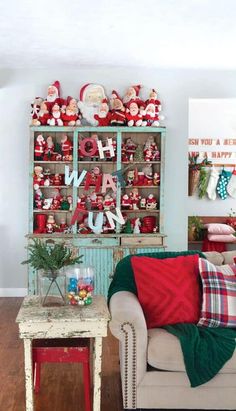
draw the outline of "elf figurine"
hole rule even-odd
[[[113,126],[124,126],[126,123],[126,119],[125,108],[121,99],[118,94],[114,89],[112,92],[111,100],[110,98],[111,108],[110,125]]]
[[[72,142],[71,142],[66,134],[64,134],[61,140],[61,144],[62,160],[65,161],[72,161],[73,157],[72,158],[72,153],[73,147]]]
[[[102,100],[100,104],[98,113],[94,115],[94,119],[97,120],[98,124],[98,126],[109,126],[111,118],[111,114],[109,110],[108,100],[106,98]]]
[[[46,145],[44,137],[41,134],[36,137],[34,148],[34,157],[35,161],[43,161],[44,152],[45,146]]]

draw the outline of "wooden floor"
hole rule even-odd
[[[18,337],[18,327],[15,323],[15,319],[21,304],[22,298],[0,298],[0,411],[25,411],[24,363],[22,342]],[[72,364],[44,364],[42,371],[42,380],[40,392],[35,398],[35,411],[83,411],[84,409],[81,366]],[[122,411],[121,392],[118,358],[118,345],[115,338],[110,335],[104,339],[103,352],[102,382],[101,399],[101,411]]]

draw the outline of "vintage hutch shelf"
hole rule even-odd
[[[165,237],[163,224],[164,204],[164,170],[165,148],[165,127],[93,127],[89,126],[73,127],[41,127],[31,127],[30,160],[29,231],[28,239],[40,238],[44,241],[64,241],[67,245],[78,248],[79,254],[84,254],[84,264],[93,265],[96,269],[96,277],[95,292],[106,295],[117,262],[126,255],[137,253],[161,251],[165,248]],[[46,186],[40,186],[44,198],[48,198],[55,189],[59,190],[62,196],[72,196],[72,209],[68,210],[54,209],[37,209],[34,204],[35,192],[33,184],[34,167],[38,165],[53,175],[57,174],[65,175],[65,166],[69,166],[70,172],[75,171],[80,175],[83,170],[90,171],[97,165],[102,172],[111,174],[120,170],[124,171],[123,177],[126,181],[127,170],[135,170],[142,175],[143,168],[148,164],[152,164],[152,171],[160,176],[159,185],[147,184],[127,185],[123,186],[117,181],[117,191],[115,195],[116,207],[120,208],[122,214],[126,219],[130,219],[139,217],[142,222],[145,217],[154,219],[156,227],[154,231],[136,234],[123,232],[123,227],[117,223],[113,232],[107,232],[97,235],[92,233],[86,234],[81,234],[79,223],[73,224],[71,233],[55,232],[51,233],[37,232],[37,216],[41,214],[46,216],[53,215],[57,224],[63,219],[69,225],[77,205],[78,198],[84,191],[84,182],[78,187],[67,185],[63,180],[61,185],[55,185],[51,182]],[[50,134],[55,145],[60,143],[62,137],[65,133],[73,145],[73,161],[64,161],[37,159],[33,156],[36,138],[41,134],[46,139]],[[131,161],[122,161],[122,149],[127,139],[131,138],[136,145],[144,146],[149,136],[153,136],[160,153],[160,161]],[[79,150],[81,140],[90,137],[95,133],[105,146],[107,138],[111,138],[116,144],[116,156],[114,161],[106,155],[104,159],[88,157],[81,158]],[[130,193],[135,187],[142,198],[146,198],[151,192],[157,200],[157,209],[125,209],[122,205],[122,197],[126,192],[130,197]],[[37,290],[36,274],[32,269],[29,273],[29,293],[34,294]],[[85,194],[90,194],[95,190],[93,185]],[[95,217],[100,210],[92,208]],[[116,215],[115,209],[110,210]]]

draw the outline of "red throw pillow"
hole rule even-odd
[[[197,323],[200,315],[201,295],[200,286],[198,264],[199,255],[189,255],[163,259],[137,256],[131,257],[131,262],[133,270],[138,294],[138,298],[143,309],[147,324],[147,328],[153,328],[176,323]]]

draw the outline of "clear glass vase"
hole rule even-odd
[[[38,271],[38,290],[42,306],[58,306],[65,305],[66,299],[66,277],[65,273],[61,270],[55,271],[54,272],[50,271],[46,271],[40,270],[42,271]]]

